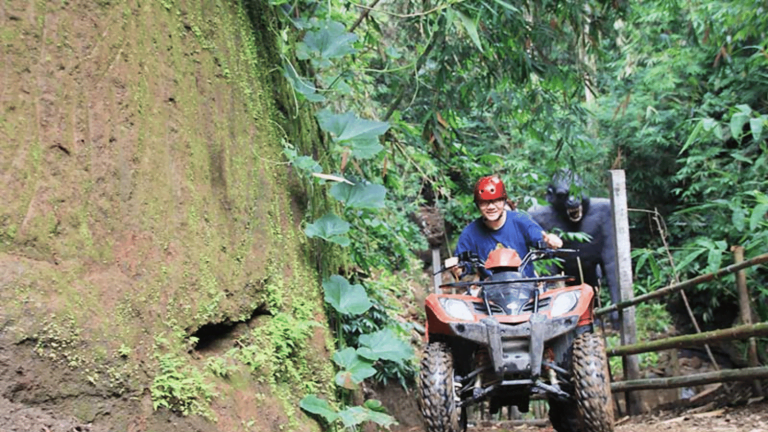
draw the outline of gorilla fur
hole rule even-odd
[[[567,170],[562,170],[554,175],[548,188],[546,198],[550,206],[535,206],[528,210],[529,215],[545,230],[551,233],[554,228],[558,228],[564,232],[584,232],[592,238],[588,243],[564,240],[563,248],[578,249],[584,278],[584,282],[592,286],[597,286],[601,273],[606,278],[611,300],[615,305],[619,300],[619,288],[617,279],[613,221],[610,200],[605,198],[590,198],[582,192],[581,181],[579,177]],[[579,277],[578,261],[575,256],[564,261],[565,274]],[[616,324],[617,315],[611,317]]]

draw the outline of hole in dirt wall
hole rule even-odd
[[[241,321],[232,321],[228,320],[223,322],[205,324],[190,336],[198,339],[193,351],[200,354],[207,355],[225,352],[234,346],[236,340],[251,329],[254,322],[259,316],[265,315],[269,315],[264,307],[258,307],[248,319]]]

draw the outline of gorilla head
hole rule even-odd
[[[578,223],[588,211],[589,205],[589,199],[584,190],[582,182],[579,176],[566,169],[562,169],[555,174],[547,190],[546,199],[555,209],[558,214],[566,214],[569,220],[574,223]]]

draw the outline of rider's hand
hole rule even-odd
[[[561,238],[555,234],[547,234],[546,232],[542,232],[543,240],[549,248],[557,249],[563,246],[563,242]]]
[[[450,270],[456,281],[459,281],[463,272],[461,266],[456,266],[450,269]]]

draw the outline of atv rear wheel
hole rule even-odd
[[[454,386],[454,376],[453,357],[450,349],[445,343],[435,342],[428,345],[422,357],[419,383],[420,395],[420,407],[425,421],[427,432],[461,432],[465,429],[460,426],[460,414],[456,404],[456,394]]]
[[[613,402],[611,394],[607,359],[602,338],[598,335],[593,333],[584,333],[576,337],[573,346],[572,362],[573,382],[576,401],[583,424],[583,431],[588,432],[613,432],[614,428],[613,420]]]

